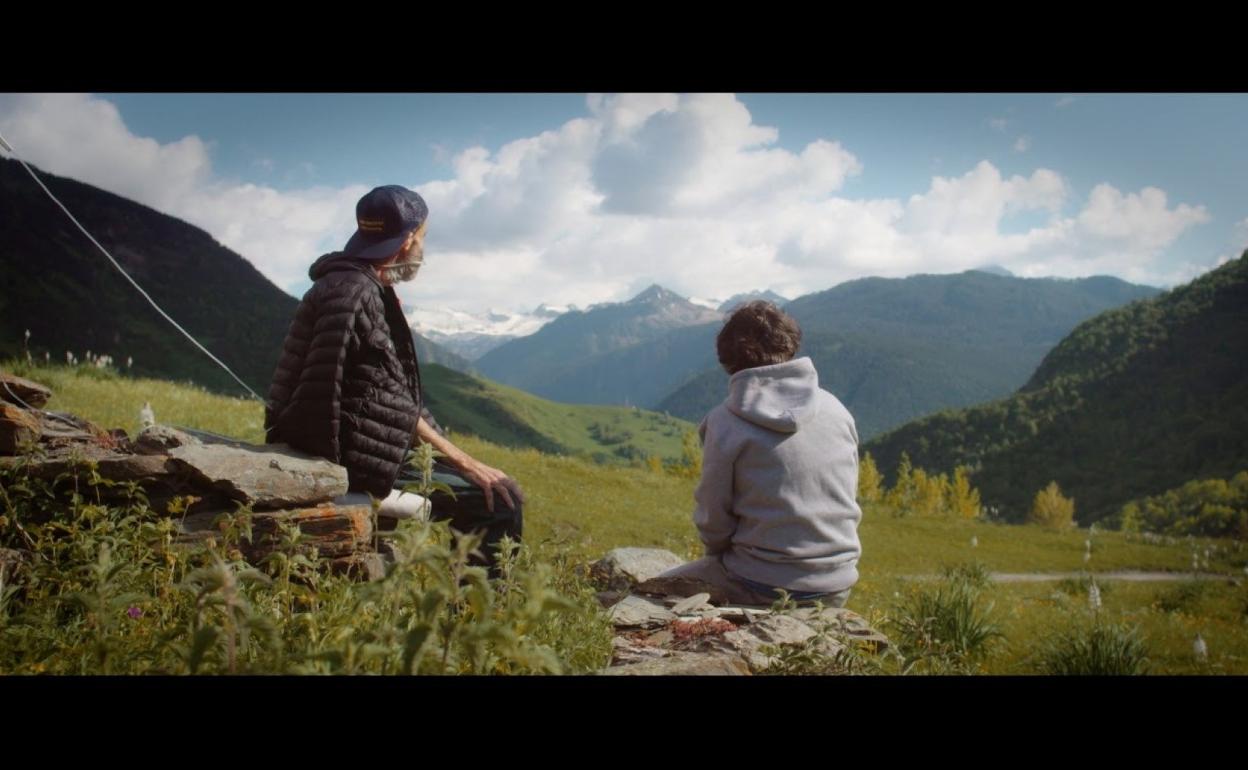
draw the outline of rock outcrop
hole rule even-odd
[[[662,581],[655,581],[656,570],[624,571],[630,565],[664,565],[661,571],[683,563],[675,554],[657,549],[628,548],[615,550],[589,568],[592,576],[604,590],[599,595],[616,629],[611,665],[600,673],[611,675],[745,675],[767,671],[785,647],[804,647],[831,660],[851,645],[877,653],[889,647],[889,640],[853,610],[812,605],[780,609],[712,604],[709,592],[690,596],[646,593],[648,589],[670,587]],[[632,578],[631,589],[607,588],[624,584],[625,574]]]
[[[0,400],[0,456],[0,466],[20,467],[30,476],[52,482],[88,468],[108,483],[92,489],[106,503],[132,498],[132,486],[140,487],[153,511],[177,516],[177,541],[190,548],[208,538],[222,536],[233,515],[242,513],[252,536],[239,542],[246,560],[257,564],[281,542],[284,524],[298,527],[300,547],[322,559],[328,569],[372,580],[384,576],[384,563],[374,549],[373,515],[369,505],[336,505],[331,501],[348,492],[346,469],[322,458],[305,455],[281,444],[257,446],[208,434],[157,425],[148,427],[132,440],[121,430],[107,431],[74,415],[34,411]],[[27,402],[45,404],[52,391],[29,381],[5,375],[5,382]],[[17,457],[18,452],[33,446],[37,450]]]

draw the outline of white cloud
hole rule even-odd
[[[1014,151],[1021,153],[1025,152],[1031,147],[1031,138],[1025,135],[1021,135],[1016,139],[1014,146]]]
[[[1004,131],[1010,122],[1005,118],[995,117],[988,120],[988,122],[991,128],[998,131]]]
[[[768,287],[792,297],[864,275],[900,276],[916,272],[949,272],[996,262],[1021,275],[1081,275],[1108,273],[1157,284],[1190,268],[1164,265],[1163,251],[1188,229],[1210,220],[1203,206],[1171,205],[1160,188],[1123,192],[1105,183],[1094,188],[1082,208],[1071,214],[1076,195],[1057,171],[1041,168],[1007,178],[986,160],[963,172],[934,177],[923,192],[873,200],[844,194],[846,180],[868,171],[853,153],[829,136],[793,151],[779,146],[779,129],[756,124],[744,104],[729,94],[588,96],[586,116],[495,148],[471,147],[455,154],[439,149],[447,177],[434,180],[393,180],[421,191],[432,209],[425,266],[416,282],[399,287],[408,305],[528,311],[540,303],[585,305],[625,298],[655,281],[686,295],[723,296]],[[80,95],[0,96],[0,128],[27,158],[52,172],[80,178],[194,223],[249,259],[279,286],[297,292],[307,285],[306,270],[314,256],[342,245],[354,229],[353,209],[364,188],[310,187],[284,192],[258,184],[226,184],[212,175],[208,146],[195,135],[166,144],[132,134],[110,102]]]
[[[1210,216],[1203,206],[1193,207],[1183,204],[1172,210],[1167,207],[1167,195],[1157,187],[1146,187],[1138,193],[1123,194],[1108,183],[1101,183],[1094,188],[1084,209],[1078,216],[1078,223],[1083,231],[1097,239],[1120,242],[1128,248],[1147,253],[1155,253],[1169,245],[1186,229],[1192,225],[1210,221]]]
[[[166,144],[130,133],[115,105],[103,99],[81,94],[24,94],[0,96],[0,129],[22,158],[49,172],[85,181],[202,227],[223,244],[248,258],[268,278],[286,290],[305,281],[309,257],[342,244],[355,228],[349,214],[343,223],[343,212],[353,212],[355,202],[367,189],[355,187],[336,190],[321,187],[287,194],[253,184],[225,185],[213,179],[206,142],[194,135]]]
[[[75,94],[17,94],[0,96],[0,129],[21,157],[57,174],[98,184],[107,179],[106,189],[165,211],[210,179],[210,164],[205,143],[196,135],[163,145],[153,139],[135,136],[126,128],[116,107],[106,100]]]

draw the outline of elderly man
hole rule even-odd
[[[381,515],[402,518],[423,512],[414,495],[401,495],[398,489],[412,477],[403,473],[416,439],[430,444],[446,457],[435,466],[435,480],[450,484],[455,493],[454,499],[435,494],[431,501],[434,520],[447,520],[459,532],[482,531],[486,542],[484,564],[496,575],[496,544],[504,535],[520,540],[523,496],[517,483],[501,471],[472,458],[445,438],[422,407],[422,390],[413,337],[393,287],[396,282],[413,280],[422,264],[428,209],[420,195],[401,186],[382,186],[371,191],[356,204],[357,230],[341,252],[332,252],[317,259],[308,272],[314,283],[297,307],[270,389],[265,422],[268,443],[284,442],[293,447],[346,466],[352,500],[364,499],[364,492],[383,500]]]

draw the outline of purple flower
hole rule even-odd
[[[136,606],[131,606],[127,611],[128,616],[133,619],[137,619],[143,615],[142,610]]]

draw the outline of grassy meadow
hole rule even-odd
[[[1040,654],[1057,635],[1098,623],[1133,629],[1152,674],[1248,674],[1248,552],[1235,540],[1150,538],[1128,533],[1081,529],[1059,532],[1028,525],[1009,525],[978,520],[904,515],[886,504],[864,505],[860,577],[847,606],[896,640],[922,593],[950,583],[947,571],[1015,573],[1106,572],[1123,570],[1191,573],[1194,552],[1201,558],[1200,572],[1221,575],[1216,580],[1144,582],[1098,579],[1099,608],[1093,609],[1086,580],[983,584],[975,594],[977,616],[1000,634],[983,642],[955,673],[1012,674],[1041,673]],[[689,516],[695,479],[642,467],[596,464],[580,457],[558,456],[491,443],[466,434],[455,434],[454,441],[471,454],[513,475],[526,492],[526,542],[538,562],[573,564],[593,560],[616,546],[663,547],[689,559],[699,555],[700,546]],[[262,441],[262,407],[257,403],[213,395],[193,386],[129,378],[87,367],[33,367],[9,362],[4,369],[49,385],[56,393],[46,408],[78,414],[107,427],[136,432],[143,401],[150,402],[159,422],[217,432],[256,442]],[[609,640],[600,625],[567,625],[563,650],[581,644],[584,664],[567,670],[592,670],[592,662],[605,660]],[[1198,658],[1192,647],[1198,633],[1207,646],[1207,655]]]

